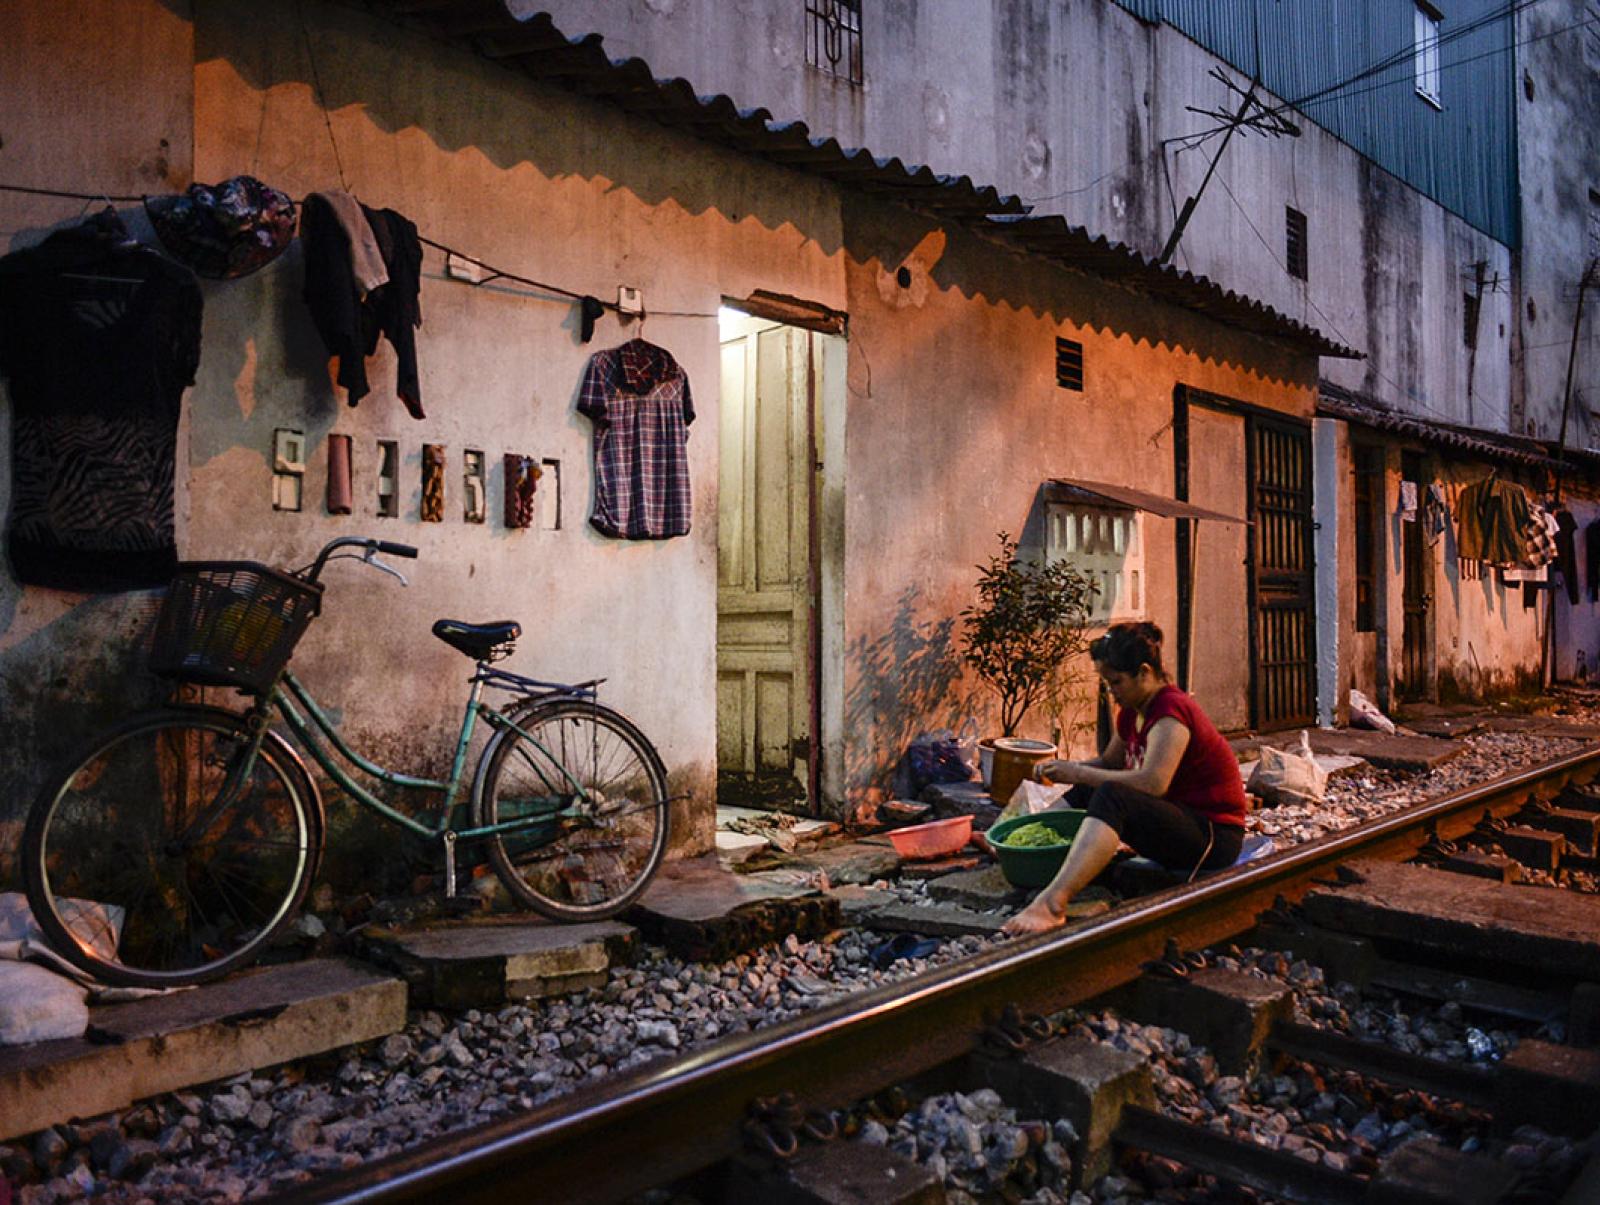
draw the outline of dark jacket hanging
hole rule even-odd
[[[311,316],[329,354],[338,359],[337,383],[347,391],[348,403],[354,406],[370,391],[363,358],[374,350],[378,332],[375,318],[363,310],[361,290],[353,275],[350,238],[331,205],[318,193],[306,197],[301,210],[300,236],[303,245],[305,277],[303,295]]]
[[[416,225],[393,209],[373,210],[363,206],[363,210],[373,230],[389,275],[389,282],[368,293],[365,303],[377,328],[394,348],[397,366],[397,394],[413,418],[425,418],[421,400],[416,348],[415,329],[421,325],[420,286],[423,254]]]
[[[0,260],[0,373],[8,378],[14,428],[8,548],[14,574],[24,583],[89,592],[157,586],[169,579],[176,562],[173,515],[176,432],[183,392],[194,380],[200,349],[202,297],[191,271],[130,240],[120,219],[108,208],[103,214]]]

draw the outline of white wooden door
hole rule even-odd
[[[814,470],[810,338],[806,331],[748,317],[723,328],[720,405],[717,671],[719,798],[722,802],[795,807],[807,802],[812,695],[812,575],[811,481]]]

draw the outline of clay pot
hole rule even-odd
[[[1056,756],[1057,747],[1049,742],[1020,738],[997,738],[994,743],[995,747],[992,773],[988,788],[991,800],[1004,808],[1020,783],[1031,775],[1033,767],[1039,762]]]

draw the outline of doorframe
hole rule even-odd
[[[845,423],[847,410],[848,318],[845,312],[795,297],[757,289],[745,298],[722,297],[722,305],[757,318],[809,332],[807,442],[813,458],[807,481],[809,607],[807,642],[809,748],[807,752],[807,805],[811,814],[844,814],[844,504]]]

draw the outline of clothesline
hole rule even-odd
[[[510,281],[579,302],[589,295],[497,267],[469,254],[418,233],[420,242],[449,256],[472,263],[485,270],[486,274],[480,281],[466,283],[481,285],[500,280]],[[41,188],[0,183],[0,191],[89,202],[104,201],[108,203],[141,203],[145,197],[138,195],[116,195]],[[639,317],[717,318],[717,313],[657,310],[644,313]],[[617,303],[595,298],[603,309],[625,317]],[[303,197],[297,204],[304,205]]]

